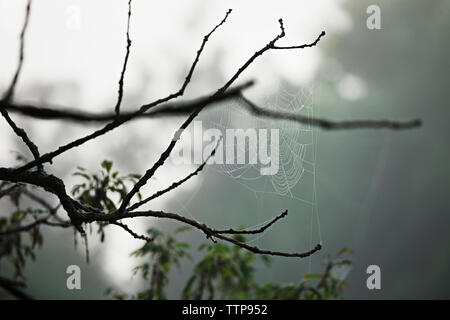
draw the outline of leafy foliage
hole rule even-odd
[[[348,249],[342,249],[334,259],[329,254],[324,257],[325,271],[320,274],[304,274],[298,283],[285,284],[271,283],[259,284],[255,279],[255,264],[260,258],[266,267],[270,267],[272,261],[268,256],[255,254],[238,246],[213,241],[201,244],[197,250],[203,254],[199,261],[190,268],[191,273],[180,296],[181,299],[336,299],[343,298],[343,289],[346,284],[341,268],[351,266],[351,261],[341,258],[352,251]],[[174,267],[179,269],[183,258],[193,262],[190,245],[177,239],[178,234],[190,229],[188,225],[177,229],[171,234],[165,234],[154,227],[147,230],[150,239],[140,248],[131,253],[131,257],[142,258],[146,261],[135,267],[133,272],[149,284],[148,289],[133,295],[116,292],[112,288],[105,290],[105,295],[118,299],[167,299],[167,287]],[[113,163],[106,160],[101,163],[101,172],[93,173],[79,166],[74,175],[81,177],[83,181],[73,187],[72,192],[82,204],[112,213],[117,209],[116,203],[122,200],[128,192],[128,183],[135,183],[140,176],[132,174],[121,177],[118,171],[112,171]],[[16,277],[23,277],[22,273],[27,257],[35,260],[34,247],[43,245],[43,237],[37,225],[22,232],[7,233],[0,238],[0,259],[5,258],[14,268]],[[0,185],[1,196],[7,196],[15,207],[15,211],[7,218],[0,218],[0,232],[23,227],[27,220],[37,221],[44,215],[48,216],[50,210],[33,208],[21,209],[20,200],[26,187],[19,184],[4,183]],[[105,235],[104,228],[108,223],[98,223],[98,232],[103,242]],[[232,237],[237,241],[246,242],[246,238],[239,234]],[[28,234],[30,239],[23,239]]]
[[[101,164],[101,169],[99,173],[92,173],[82,167],[77,167],[77,171],[72,175],[80,177],[83,181],[72,188],[72,195],[83,204],[111,213],[117,209],[115,202],[121,202],[129,192],[127,184],[135,184],[141,176],[137,174],[131,174],[124,176],[120,176],[118,171],[112,171],[113,162],[105,159]],[[102,242],[104,241],[105,235],[104,228],[109,224],[104,222],[97,222],[98,228],[98,233]],[[137,193],[138,199],[142,199],[141,193]]]
[[[116,210],[115,200],[114,196],[116,196],[117,200],[122,201],[128,193],[128,188],[127,183],[135,184],[141,176],[137,174],[131,174],[124,176],[119,176],[119,171],[112,171],[113,161],[104,160],[101,164],[102,170],[98,173],[91,173],[82,167],[77,167],[77,171],[72,175],[81,177],[83,182],[74,186],[72,189],[72,195],[77,197],[78,200],[82,203],[108,212],[112,212]],[[137,194],[140,200],[142,197],[140,193]]]
[[[256,258],[255,254],[236,246],[232,246],[222,243],[217,243],[209,244],[205,243],[199,246],[199,250],[205,252],[201,261],[195,265],[192,276],[189,279],[183,291],[182,299],[203,299],[205,292],[208,296],[208,299],[213,299],[217,296],[223,299],[247,299],[251,298],[251,290],[256,284],[253,277],[254,269],[252,263]],[[234,238],[239,241],[245,241],[245,237],[237,234]],[[260,256],[268,264],[270,259],[266,256]]]
[[[138,293],[138,299],[166,299],[165,287],[167,286],[169,280],[168,275],[174,265],[180,268],[180,262],[181,258],[186,257],[191,258],[187,251],[191,247],[188,243],[176,241],[175,237],[170,235],[166,236],[161,232],[154,228],[150,228],[147,233],[154,240],[146,243],[143,247],[133,252],[130,256],[141,257],[148,255],[152,261],[151,265],[148,263],[144,263],[134,268],[134,273],[141,273],[144,279],[148,279],[151,271],[150,282],[150,288],[146,291]],[[174,234],[187,230],[186,226],[176,230]]]
[[[36,226],[25,232],[18,232],[6,233],[0,237],[0,261],[6,261],[14,268],[14,278],[23,278],[23,272],[26,262],[26,257],[35,260],[34,248],[37,246],[41,247],[43,243],[43,237],[38,224]],[[30,208],[22,209],[19,205],[25,186],[6,183],[0,184],[0,192],[8,190],[4,195],[8,196],[15,209],[9,217],[0,217],[0,232],[5,232],[16,229],[28,221],[32,220],[36,221],[42,216],[49,212],[47,210],[35,208]]]
[[[254,264],[257,259],[257,255],[242,248],[224,243],[204,243],[199,246],[198,250],[204,253],[200,260],[193,266],[192,273],[187,281],[181,294],[181,299],[292,299],[306,299],[310,300],[343,299],[343,289],[347,284],[345,280],[346,273],[350,270],[351,261],[342,257],[347,254],[351,254],[351,250],[344,248],[334,259],[327,253],[324,258],[325,269],[323,273],[317,274],[304,274],[299,282],[284,285],[270,282],[261,285],[255,279],[255,268]],[[166,235],[153,228],[148,230],[148,234],[155,239],[131,254],[135,257],[146,257],[150,261],[137,266],[134,270],[135,274],[140,273],[145,281],[150,281],[149,289],[131,296],[108,289],[105,294],[117,299],[167,299],[166,290],[169,280],[169,275],[173,265],[180,266],[180,260],[185,257],[192,259],[188,251],[190,247],[188,243],[176,241],[175,234],[185,230],[178,229],[173,235]],[[259,256],[266,267],[270,267],[271,259],[266,256]],[[242,235],[236,235],[238,241],[247,241]]]

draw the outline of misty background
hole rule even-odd
[[[185,96],[191,98],[212,92],[227,80],[248,57],[279,33],[278,18],[283,17],[287,34],[280,45],[311,43],[323,29],[328,33],[316,47],[298,51],[269,51],[252,65],[237,83],[255,78],[257,84],[246,92],[246,96],[266,107],[308,107],[316,116],[336,120],[366,119],[423,120],[422,128],[407,131],[371,130],[329,131],[311,129],[303,159],[312,165],[304,167],[315,174],[300,176],[286,194],[263,192],[267,179],[250,187],[243,179],[231,177],[223,167],[209,166],[197,178],[146,207],[180,213],[218,228],[256,225],[289,208],[289,215],[271,228],[261,237],[251,239],[258,247],[283,251],[306,251],[322,240],[323,250],[309,259],[275,258],[271,269],[257,264],[258,280],[287,283],[299,281],[302,273],[322,271],[322,253],[336,254],[343,246],[354,250],[345,297],[351,299],[387,299],[450,298],[449,280],[450,252],[449,216],[450,158],[448,117],[450,54],[450,1],[438,0],[429,3],[417,0],[379,1],[245,1],[167,1],[158,4],[134,0],[130,33],[133,42],[125,81],[123,110],[130,110],[176,90],[180,86],[204,35],[222,18],[229,7],[234,10],[227,23],[210,38]],[[116,99],[118,81],[125,53],[127,1],[34,0],[26,40],[24,67],[16,91],[16,101],[44,105],[69,106],[92,112],[112,110]],[[73,231],[45,228],[44,247],[37,250],[37,262],[27,264],[28,292],[37,298],[68,299],[102,299],[107,286],[133,294],[148,285],[131,271],[140,262],[128,254],[144,244],[114,226],[109,226],[104,244],[94,232],[89,238],[91,262],[86,265],[83,245],[74,248]],[[48,171],[64,178],[68,188],[80,181],[72,175],[78,165],[97,172],[103,159],[110,159],[122,174],[142,173],[153,164],[184,118],[135,121],[56,158]],[[0,0],[0,92],[5,91],[17,64],[18,38],[24,15],[25,1]],[[83,126],[55,121],[34,120],[12,114],[20,126],[24,127],[43,153],[94,130],[98,125]],[[213,127],[214,120],[232,127],[250,126],[256,120],[230,101],[203,113],[200,118]],[[14,151],[29,154],[4,121],[0,121],[0,160],[3,167],[16,165]],[[149,195],[192,171],[196,166],[178,166],[168,162],[142,192]],[[186,261],[170,278],[169,297],[177,299],[193,265]],[[141,234],[152,224],[169,232],[178,226],[177,222],[136,219],[128,224]],[[82,271],[82,291],[66,289],[66,266],[78,264]],[[372,264],[380,265],[382,290],[368,290],[366,268]],[[367,7],[372,4],[381,7],[381,31],[366,28]],[[197,245],[208,240],[200,233],[192,230],[179,238],[192,243],[195,258]],[[296,125],[270,121],[267,126],[297,132]],[[12,207],[3,199],[1,215],[9,214]],[[288,153],[293,141],[280,151]]]

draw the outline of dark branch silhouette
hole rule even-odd
[[[16,85],[22,69],[24,58],[25,39],[25,35],[27,30],[31,9],[31,0],[28,0],[26,7],[25,13],[25,17],[22,29],[20,36],[19,59],[17,68],[9,87],[6,92],[4,96],[3,100],[8,101],[12,99]]]
[[[420,127],[422,123],[420,119],[415,119],[403,122],[387,120],[362,120],[342,121],[340,122],[317,118],[313,118],[297,114],[285,112],[280,112],[261,108],[241,94],[240,100],[249,107],[247,110],[256,115],[262,117],[266,117],[272,119],[293,121],[307,125],[317,127],[328,130],[338,130],[361,129],[390,129],[395,130],[410,129]]]
[[[231,9],[227,11],[223,19],[210,30],[204,37],[183,82],[177,91],[143,105],[131,112],[120,112],[124,93],[124,81],[131,49],[130,28],[132,1],[128,0],[128,15],[126,33],[126,52],[120,76],[117,101],[113,112],[105,113],[95,113],[83,112],[76,109],[63,109],[25,104],[18,104],[13,101],[13,96],[22,67],[24,58],[25,36],[28,25],[31,8],[31,0],[29,0],[25,12],[25,18],[21,34],[18,67],[0,105],[0,112],[13,130],[25,143],[33,155],[33,160],[17,168],[0,168],[0,198],[17,190],[19,184],[37,186],[56,196],[59,202],[57,207],[28,190],[23,190],[24,194],[49,212],[44,218],[35,218],[34,222],[1,231],[0,236],[4,236],[32,230],[41,225],[66,228],[72,225],[87,240],[87,236],[83,228],[87,224],[98,222],[113,224],[121,228],[137,239],[152,241],[149,237],[137,234],[120,220],[141,217],[149,217],[174,220],[201,230],[212,241],[223,240],[257,254],[302,258],[310,256],[321,249],[321,243],[303,253],[288,253],[280,251],[263,250],[240,241],[227,235],[263,233],[272,225],[288,215],[287,209],[258,229],[250,230],[239,230],[233,229],[217,230],[202,223],[175,213],[150,210],[136,211],[143,205],[177,188],[201,172],[208,161],[214,154],[221,140],[217,141],[216,147],[200,166],[184,178],[134,204],[132,200],[154,175],[157,170],[164,165],[184,131],[203,109],[229,99],[238,99],[247,110],[256,116],[280,120],[287,120],[331,130],[346,129],[384,128],[389,129],[408,129],[420,126],[420,120],[401,122],[386,120],[333,121],[322,119],[310,119],[298,114],[278,112],[261,108],[246,98],[242,92],[254,84],[252,80],[240,85],[234,85],[237,79],[258,57],[271,50],[300,50],[317,46],[325,34],[324,30],[311,43],[288,46],[278,46],[277,42],[286,35],[283,19],[279,19],[280,32],[261,48],[253,53],[221,87],[211,94],[187,101],[177,102],[171,101],[184,95],[206,45],[213,33],[224,24],[231,13]],[[171,116],[187,116],[159,158],[138,180],[124,197],[117,210],[110,212],[84,204],[68,195],[64,181],[60,178],[45,171],[43,165],[51,162],[55,157],[108,133],[131,121],[146,118],[168,117]],[[9,115],[8,111],[13,112],[36,119],[73,121],[81,123],[106,122],[103,127],[47,153],[40,155],[37,147],[30,139],[24,130],[18,127]],[[0,278],[0,285],[18,298],[30,298],[5,279]],[[63,209],[70,219],[66,221],[57,216],[58,209]],[[3,189],[9,183],[13,184]]]
[[[85,112],[70,108],[44,107],[40,107],[29,104],[21,104],[5,103],[4,108],[9,111],[15,113],[25,116],[42,120],[57,120],[70,121],[83,124],[101,122],[122,121],[126,122],[141,119],[187,115],[197,108],[202,105],[213,105],[230,99],[234,97],[238,97],[242,91],[254,85],[254,81],[249,81],[240,85],[236,85],[220,95],[213,97],[209,94],[195,99],[178,102],[173,102],[163,103],[157,107],[145,113],[129,112],[122,112],[118,115],[110,112],[102,113],[97,113]]]
[[[263,250],[239,241],[230,237],[226,236],[219,232],[216,232],[211,228],[192,219],[173,213],[161,211],[146,210],[148,211],[136,211],[111,214],[93,213],[86,216],[86,222],[102,221],[105,222],[114,222],[118,220],[140,217],[151,217],[175,220],[191,226],[203,231],[207,238],[217,238],[234,244],[250,251],[256,254],[261,254],[277,256],[302,258],[310,256],[321,249],[321,245],[317,244],[312,250],[302,253],[289,253],[277,251]]]
[[[24,57],[25,37],[28,25],[31,8],[31,0],[29,0],[26,7],[25,13],[25,17],[24,22],[20,36],[19,59],[17,68],[9,87],[3,97],[0,101],[0,112],[10,126],[16,134],[16,135],[20,137],[27,146],[30,151],[35,159],[38,159],[40,156],[38,148],[30,139],[25,131],[21,128],[19,128],[9,115],[4,105],[8,103],[12,99],[16,85],[22,69]],[[38,168],[41,170],[43,169],[41,164],[38,164]]]
[[[119,226],[131,235],[136,239],[143,240],[149,242],[153,241],[153,239],[149,237],[142,235],[140,235],[136,233],[127,226],[127,225],[120,222],[114,221],[116,222],[111,222],[111,224]]]
[[[196,170],[191,173],[184,178],[180,180],[173,183],[168,187],[155,193],[149,197],[137,203],[136,203],[129,208],[127,209],[130,211],[135,210],[145,204],[152,200],[157,198],[175,189],[186,182],[187,181],[201,172],[209,160],[214,156],[219,145],[222,140],[222,136],[217,142],[215,147],[211,153]]]
[[[127,25],[126,38],[127,36],[126,54],[124,60],[123,66],[119,82],[118,97],[115,109],[116,114],[119,115],[120,113],[120,107],[122,102],[123,94],[124,79],[126,71],[129,55],[130,54],[131,40],[129,35],[130,25],[131,14],[132,4],[132,0],[129,0],[128,5],[128,14]]]
[[[258,229],[252,230],[237,230],[229,228],[230,229],[222,230],[213,230],[212,229],[213,233],[220,234],[255,234],[262,233],[271,226],[279,220],[287,216],[288,212],[288,210],[286,210],[274,218],[269,222]]]
[[[230,9],[226,14],[224,19],[217,25],[216,25],[212,31],[205,36],[200,48],[197,52],[195,59],[181,87],[178,91],[163,98],[158,99],[151,103],[141,106],[141,108],[133,114],[128,117],[120,119],[116,119],[109,123],[104,127],[82,138],[80,138],[60,147],[56,150],[48,153],[29,163],[15,170],[19,173],[27,170],[37,165],[47,162],[51,162],[53,158],[71,149],[79,146],[87,142],[105,134],[115,129],[124,123],[130,120],[134,117],[147,112],[149,109],[176,98],[182,95],[190,81],[193,73],[197,65],[200,56],[203,51],[205,45],[214,31],[224,23],[231,12]],[[216,94],[211,98],[217,98],[217,94]],[[226,90],[222,90],[222,93]]]
[[[64,223],[47,221],[51,217],[49,216],[47,217],[38,219],[32,223],[15,228],[11,229],[8,229],[4,231],[0,231],[0,236],[22,232],[31,230],[39,225],[45,225],[54,227],[58,227],[67,228],[72,226],[71,222],[69,221],[68,221]]]

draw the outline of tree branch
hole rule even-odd
[[[39,204],[43,207],[49,211],[50,215],[55,216],[57,211],[59,207],[59,205],[54,207],[48,201],[32,192],[26,189],[25,188],[22,192],[22,193],[35,202]]]
[[[130,202],[132,198],[147,182],[154,174],[159,167],[163,165],[165,161],[169,156],[178,139],[174,140],[177,137],[174,137],[168,147],[161,155],[157,162],[149,169],[146,172],[141,178],[135,185],[131,191],[127,194],[122,203],[119,209],[119,212],[123,212]],[[200,47],[198,51],[195,59],[187,76],[183,85],[180,90],[176,95],[182,95],[192,76],[194,70],[198,62],[205,45],[209,39],[209,38],[220,26],[224,24],[228,16],[233,10],[229,9],[226,14],[222,21],[213,28],[204,38]],[[217,96],[223,94],[225,91],[232,83],[230,83],[222,88],[210,97],[212,98],[217,98]],[[180,135],[192,120],[184,123],[179,130]],[[197,110],[201,110],[205,105],[201,105]]]
[[[211,157],[212,158],[215,154],[217,149],[222,139],[222,137],[220,137],[215,147],[211,153],[196,170],[191,173],[184,178],[174,183],[165,189],[159,191],[155,193],[151,196],[133,205],[129,208],[128,207],[128,211],[132,211],[137,209],[143,205],[154,199],[159,197],[173,190],[201,172]]]
[[[122,102],[123,94],[124,78],[127,66],[129,56],[130,52],[131,42],[129,34],[130,24],[131,12],[132,0],[129,0],[128,5],[128,11],[127,28],[126,35],[127,39],[126,54],[124,60],[123,66],[119,82],[118,97],[115,109],[116,114],[119,115],[120,113],[120,107]]]
[[[278,20],[281,32],[274,37],[267,44],[250,56],[225,84],[209,96],[182,103],[169,103],[174,99],[183,95],[193,75],[206,44],[213,33],[226,22],[232,9],[228,10],[224,17],[209,33],[205,35],[185,78],[178,90],[164,97],[143,105],[133,112],[121,113],[120,108],[123,97],[124,80],[131,48],[131,42],[129,33],[130,25],[132,0],[128,1],[127,40],[126,52],[119,81],[118,95],[114,113],[100,114],[85,113],[72,110],[57,110],[49,108],[41,108],[28,105],[14,105],[11,100],[23,63],[24,39],[29,18],[31,1],[29,0],[23,29],[20,38],[21,43],[20,48],[19,65],[4,99],[0,101],[0,111],[15,132],[27,145],[35,159],[17,169],[0,168],[0,180],[16,183],[20,182],[38,186],[57,196],[62,206],[69,216],[70,221],[57,223],[48,221],[48,217],[36,220],[32,224],[1,232],[0,235],[30,230],[40,224],[67,227],[73,225],[85,236],[81,224],[102,221],[117,225],[137,239],[151,241],[152,239],[138,234],[118,220],[139,217],[151,217],[175,220],[199,229],[211,240],[219,239],[236,245],[257,254],[291,257],[307,257],[321,249],[320,243],[305,253],[288,253],[277,251],[263,250],[227,236],[233,234],[253,234],[262,233],[279,220],[287,215],[287,210],[282,213],[260,228],[253,230],[216,230],[196,221],[177,214],[160,211],[134,211],[140,206],[178,187],[202,171],[207,162],[214,154],[220,140],[211,154],[197,169],[184,178],[157,192],[151,196],[127,208],[132,199],[166,161],[183,132],[205,107],[232,97],[238,96],[248,106],[248,110],[257,115],[277,119],[294,121],[327,129],[380,128],[402,129],[419,126],[421,121],[415,120],[411,122],[375,121],[368,120],[337,122],[321,119],[310,119],[300,115],[277,112],[260,108],[243,96],[241,91],[254,83],[250,82],[234,88],[230,88],[239,77],[259,56],[272,49],[304,49],[316,46],[325,34],[323,31],[313,42],[301,45],[287,46],[276,46],[277,41],[286,36],[282,18]],[[110,214],[106,214],[100,210],[74,200],[67,194],[63,181],[55,176],[46,174],[43,170],[28,171],[36,166],[41,170],[43,163],[50,162],[59,155],[105,134],[134,119],[178,115],[189,114],[182,124],[167,147],[156,162],[143,175],[124,198],[118,210]],[[7,110],[38,118],[62,119],[83,122],[98,121],[107,121],[106,125],[90,134],[70,142],[53,151],[40,156],[37,148],[22,129],[18,128],[10,118]],[[45,203],[41,203],[51,211],[56,209]]]
[[[21,182],[41,187],[47,191],[56,195],[65,211],[66,211],[73,225],[84,235],[84,231],[81,227],[81,223],[83,222],[83,213],[78,210],[73,201],[66,193],[65,186],[62,180],[53,175],[48,175],[45,173],[40,171],[17,173],[14,169],[0,168],[0,180],[12,182],[16,183]]]
[[[51,107],[40,107],[29,104],[21,104],[5,103],[4,108],[13,113],[17,113],[29,117],[44,120],[56,120],[71,121],[81,123],[107,122],[115,120],[125,122],[140,119],[154,118],[172,116],[177,116],[190,114],[195,109],[202,105],[210,105],[224,101],[240,95],[241,91],[246,89],[254,85],[254,81],[248,81],[241,85],[237,85],[220,95],[213,98],[211,94],[194,99],[173,103],[165,103],[145,113],[127,112],[121,112],[119,116],[114,113],[97,113],[83,112],[76,109]]]
[[[241,94],[240,99],[243,102],[249,107],[247,110],[256,115],[262,117],[281,120],[288,120],[312,126],[319,127],[323,129],[330,130],[367,129],[390,129],[394,130],[409,129],[420,127],[422,123],[420,119],[416,119],[404,122],[387,120],[361,120],[343,121],[339,122],[318,118],[313,118],[297,114],[282,112],[261,108]]]
[[[169,157],[171,152],[175,146],[180,136],[189,125],[206,105],[202,105],[193,111],[180,127],[168,146],[154,165],[149,169],[145,173],[123,200],[118,212],[123,212],[130,202],[132,197],[138,192],[142,186],[144,186],[157,170],[160,167],[164,164],[165,160]],[[223,86],[217,90],[213,97],[224,93],[234,82],[239,76],[255,59],[266,51],[272,48],[276,42],[285,35],[285,31],[282,19],[279,19],[279,21],[281,32],[265,46],[261,49],[253,54]],[[230,11],[228,11],[225,18],[211,33],[224,22]],[[205,36],[204,42],[208,39]]]
[[[17,136],[21,138],[31,152],[33,156],[36,160],[39,159],[40,156],[38,148],[30,139],[25,131],[21,128],[19,128],[9,115],[3,104],[3,101],[0,101],[0,112],[10,126],[16,134]],[[41,163],[36,164],[40,170],[43,169]]]
[[[72,226],[72,225],[69,220],[63,223],[59,222],[58,223],[54,222],[50,222],[47,220],[51,217],[47,215],[47,217],[39,219],[29,224],[2,231],[0,231],[0,236],[5,236],[5,235],[18,233],[31,230],[32,229],[39,225],[46,225],[56,227],[54,226],[65,228]]]
[[[3,190],[0,190],[0,199],[16,189],[20,188],[20,186],[16,184],[13,184],[13,185]]]
[[[212,229],[212,232],[216,234],[257,234],[262,233],[272,225],[278,221],[278,220],[283,218],[287,216],[289,210],[285,210],[285,211],[271,220],[271,221],[260,228],[255,230],[237,230],[233,229],[219,230]]]
[[[148,211],[138,211],[109,214],[102,214],[94,213],[83,216],[86,223],[97,221],[114,222],[123,219],[139,217],[152,217],[176,220],[194,227],[204,232],[207,238],[215,238],[232,243],[256,254],[271,255],[275,256],[292,257],[304,258],[309,256],[320,250],[322,248],[320,244],[318,244],[312,249],[306,252],[300,253],[289,253],[277,251],[263,250],[257,247],[249,245],[229,237],[223,235],[223,234],[214,232],[214,230],[196,221],[177,214],[159,211],[146,210]]]
[[[136,239],[144,240],[145,241],[149,242],[153,241],[153,239],[149,237],[142,235],[140,235],[136,233],[127,226],[127,225],[120,222],[115,221],[110,223],[120,227],[126,231],[130,234]]]
[[[0,101],[0,112],[17,136],[21,138],[31,152],[34,158],[38,159],[40,156],[38,148],[30,139],[24,129],[18,127],[14,121],[11,118],[4,106],[11,101],[13,96],[16,85],[22,69],[24,57],[25,37],[26,30],[28,25],[31,8],[31,0],[28,0],[25,12],[25,17],[24,22],[20,36],[19,59],[17,68],[9,87],[4,96]],[[38,170],[43,170],[42,164],[38,164]]]
[[[26,7],[25,13],[25,17],[20,37],[19,59],[17,68],[9,87],[4,96],[2,100],[9,101],[12,99],[16,85],[22,69],[24,57],[25,37],[28,25],[31,8],[31,0],[28,0]]]
[[[273,44],[272,49],[299,49],[310,48],[316,46],[319,41],[320,41],[322,37],[326,35],[325,31],[322,31],[318,37],[317,36],[316,40],[311,43],[294,46],[278,46],[274,45]]]

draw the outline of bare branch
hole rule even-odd
[[[123,66],[119,82],[118,97],[115,109],[116,114],[119,115],[120,113],[120,107],[122,102],[123,94],[124,78],[127,66],[129,55],[130,54],[131,40],[129,34],[130,24],[131,12],[132,0],[129,0],[128,5],[128,11],[127,28],[126,35],[127,39],[126,54],[124,60]]]
[[[83,234],[84,230],[80,227],[83,220],[83,213],[78,210],[73,201],[67,194],[64,183],[62,180],[53,175],[49,175],[40,171],[36,171],[17,173],[14,169],[4,168],[0,168],[0,180],[17,183],[17,182],[21,182],[41,187],[47,191],[56,195],[65,211],[66,211],[73,225]]]
[[[157,162],[149,169],[146,172],[127,195],[124,199],[119,209],[119,212],[123,212],[130,202],[132,198],[147,182],[154,174],[159,167],[163,165],[165,161],[169,156],[178,139],[174,137],[168,147],[161,155]],[[204,38],[200,48],[197,52],[196,57],[187,76],[183,85],[180,89],[174,96],[182,95],[192,76],[194,70],[198,62],[205,45],[209,38],[220,26],[224,24],[228,16],[233,10],[229,9],[226,14],[222,21],[213,28]],[[215,98],[219,95],[224,93],[225,91],[232,83],[230,83],[220,89],[216,93],[211,96],[211,98]],[[180,134],[185,130],[188,125],[192,120],[188,119],[178,130]],[[205,105],[201,105],[194,113],[198,114]]]
[[[185,90],[190,82],[194,71],[199,61],[201,55],[207,42],[212,34],[221,26],[225,23],[229,15],[233,10],[229,9],[226,14],[222,21],[218,24],[206,35],[204,37],[201,45],[197,52],[196,56],[182,85],[178,91],[158,100],[146,105],[144,105],[139,109],[138,113],[143,113],[156,106],[174,99],[178,97],[183,95]]]
[[[220,27],[225,23],[229,15],[232,11],[232,9],[230,9],[226,12],[225,16],[220,23],[215,26],[208,34],[204,36],[202,43],[198,51],[194,61],[189,71],[181,88],[178,93],[178,95],[183,95],[184,92],[186,88],[190,81],[197,64],[199,61],[200,56],[210,36]]]
[[[267,255],[287,257],[291,257],[304,258],[308,257],[321,250],[322,248],[321,244],[317,244],[314,248],[308,251],[301,253],[289,253],[277,251],[263,250],[255,246],[251,246],[244,243],[236,240],[232,238],[224,236],[220,234],[212,234],[211,236],[227,241],[247,250],[256,254]]]
[[[385,120],[377,121],[368,120],[337,122],[321,119],[312,119],[299,115],[277,112],[260,108],[243,96],[241,91],[254,83],[252,82],[234,88],[230,88],[239,77],[259,56],[272,49],[304,49],[316,46],[325,34],[323,31],[313,42],[301,45],[287,46],[276,46],[277,41],[285,36],[285,30],[282,19],[279,19],[280,32],[263,47],[250,56],[228,81],[213,94],[191,101],[179,103],[168,103],[174,99],[183,95],[192,78],[206,44],[213,33],[226,22],[231,10],[227,11],[224,18],[204,37],[199,49],[180,88],[175,92],[144,105],[134,112],[121,113],[120,108],[123,100],[124,80],[131,48],[130,27],[132,0],[128,0],[128,15],[126,36],[127,40],[126,52],[119,81],[118,95],[114,113],[100,114],[85,113],[72,110],[59,110],[48,108],[41,108],[28,105],[16,105],[11,102],[13,94],[23,63],[24,39],[30,12],[31,0],[29,0],[23,29],[20,38],[21,39],[19,65],[4,99],[0,101],[0,111],[15,132],[27,145],[35,159],[17,169],[0,168],[0,180],[16,183],[20,182],[38,186],[57,196],[62,206],[69,216],[70,221],[52,222],[48,220],[51,216],[36,220],[31,224],[0,232],[0,235],[30,230],[41,224],[64,227],[74,226],[87,239],[81,224],[102,221],[117,225],[137,239],[148,241],[153,239],[136,233],[120,221],[127,218],[144,217],[151,217],[175,220],[199,229],[214,242],[218,239],[228,242],[257,254],[291,257],[308,257],[321,249],[320,243],[305,253],[289,253],[277,251],[263,250],[240,241],[227,235],[238,234],[255,234],[262,233],[279,220],[287,215],[287,210],[280,214],[258,229],[250,230],[216,230],[196,221],[177,214],[160,211],[135,211],[140,206],[175,189],[202,171],[207,162],[214,154],[221,140],[220,139],[208,158],[195,170],[184,178],[157,192],[127,209],[132,199],[164,163],[170,155],[183,132],[205,107],[232,97],[239,97],[248,106],[247,110],[258,116],[294,121],[327,129],[380,128],[402,129],[420,126],[420,121],[404,122],[397,122]],[[124,198],[118,210],[110,214],[106,214],[99,209],[83,204],[71,198],[66,192],[64,182],[55,176],[44,174],[42,165],[59,155],[105,134],[134,119],[188,114],[188,116],[179,128],[172,140],[156,162],[143,175]],[[64,145],[53,151],[40,156],[37,148],[28,137],[10,118],[7,110],[38,118],[62,119],[82,122],[99,121],[108,121],[105,126],[85,136]],[[58,210],[30,192],[27,196],[45,207],[53,214]],[[37,166],[40,171],[27,171]]]
[[[161,196],[173,190],[181,185],[196,175],[203,170],[204,166],[206,165],[210,158],[214,156],[219,145],[222,139],[222,137],[220,137],[215,147],[211,153],[197,169],[188,175],[184,178],[174,183],[165,189],[159,191],[155,193],[151,196],[133,205],[129,208],[128,207],[128,211],[133,211],[152,200]]]
[[[305,44],[294,46],[277,46],[273,45],[272,48],[273,49],[299,49],[310,48],[316,46],[317,44],[324,35],[325,37],[325,31],[322,31],[318,37],[317,36],[316,40],[309,44]]]
[[[142,186],[144,186],[157,170],[160,167],[164,164],[165,160],[169,157],[171,152],[175,146],[180,136],[188,126],[196,117],[199,113],[207,105],[202,105],[193,111],[177,131],[168,146],[160,156],[160,157],[151,168],[147,170],[145,174],[141,178],[123,200],[118,212],[121,213],[125,210],[134,195],[139,191]],[[285,35],[282,19],[279,20],[281,31],[282,32],[278,35],[263,48],[255,53],[228,81],[220,88],[219,88],[213,96],[219,95],[225,92],[248,66],[260,55],[271,48],[277,40]],[[223,22],[216,27],[221,25],[225,20],[230,11],[228,11]],[[205,36],[204,42],[208,39]]]
[[[129,112],[123,112],[119,115],[112,113],[98,113],[82,112],[77,109],[50,107],[39,107],[28,104],[21,104],[5,103],[5,109],[11,112],[20,114],[29,117],[44,120],[60,120],[77,122],[82,123],[117,121],[121,121],[125,122],[140,119],[174,116],[187,115],[200,106],[205,105],[210,105],[217,103],[239,96],[241,91],[245,90],[253,85],[255,81],[248,81],[241,85],[237,85],[222,94],[212,98],[211,94],[190,100],[162,104],[152,110],[145,113]]]
[[[212,232],[216,234],[255,234],[262,233],[272,225],[278,221],[278,220],[283,218],[288,215],[288,210],[286,210],[277,216],[268,223],[261,227],[261,228],[254,230],[237,230],[233,229],[219,230],[212,229]]]
[[[26,7],[25,13],[25,17],[23,26],[20,37],[19,59],[17,68],[10,85],[3,98],[0,102],[0,112],[10,126],[16,134],[18,136],[21,138],[31,152],[35,159],[37,159],[40,157],[39,153],[38,148],[30,139],[25,131],[21,128],[19,128],[9,115],[4,106],[10,101],[11,101],[13,96],[16,85],[22,69],[24,57],[25,37],[26,30],[28,25],[31,8],[31,0],[29,0]],[[37,169],[42,170],[43,168],[41,164],[39,164]]]
[[[32,192],[26,189],[25,189],[21,192],[25,195],[32,200],[39,204],[43,207],[48,210],[51,215],[55,215],[58,208],[58,206],[52,206],[48,201]]]
[[[312,126],[320,127],[320,128],[328,130],[369,129],[394,129],[392,130],[410,129],[420,127],[422,123],[420,119],[416,119],[404,122],[387,120],[357,120],[336,122],[324,119],[307,117],[302,115],[265,109],[260,107],[242,95],[241,94],[241,99],[245,104],[249,106],[249,111],[258,116],[274,119],[294,121],[300,123]]]
[[[5,235],[18,233],[31,230],[39,225],[43,225],[56,226],[64,228],[67,228],[73,225],[68,221],[67,221],[63,223],[49,222],[48,220],[50,216],[47,216],[47,217],[39,219],[29,224],[2,231],[0,231],[0,236],[4,236]]]
[[[18,127],[15,123],[10,117],[7,111],[3,105],[3,101],[0,101],[0,112],[10,126],[16,134],[18,136],[19,136],[26,145],[33,155],[34,159],[36,160],[40,158],[40,156],[38,148],[30,139],[24,129]],[[37,163],[38,168],[42,170],[42,165],[41,163]]]
[[[310,256],[322,248],[320,244],[317,244],[312,250],[302,253],[290,253],[266,250],[262,250],[254,246],[249,245],[219,233],[215,233],[211,228],[194,220],[181,216],[177,214],[160,211],[155,211],[149,210],[147,211],[138,211],[109,214],[102,214],[94,213],[84,216],[85,222],[103,221],[112,222],[122,219],[140,217],[152,217],[176,220],[194,227],[204,232],[207,238],[215,238],[232,243],[240,247],[250,251],[256,254],[290,257],[297,257],[302,258]]]
[[[22,29],[20,36],[20,40],[19,57],[18,65],[15,73],[9,87],[4,96],[2,100],[8,101],[12,99],[16,85],[22,69],[24,57],[25,37],[26,32],[29,20],[29,18],[31,10],[31,0],[28,0],[27,6],[26,6],[24,23]]]
[[[17,184],[13,184],[13,185],[8,187],[8,188],[1,190],[0,191],[0,199],[5,196],[17,189],[21,187]]]
[[[227,12],[223,20],[210,31],[204,38],[200,48],[190,69],[181,88],[177,92],[146,105],[144,105],[136,112],[128,117],[114,120],[101,129],[94,132],[82,138],[78,139],[58,148],[57,150],[46,154],[39,158],[17,169],[16,172],[20,173],[40,164],[47,162],[51,162],[52,159],[58,155],[102,135],[116,128],[135,117],[146,112],[151,108],[166,102],[182,95],[190,81],[193,73],[206,43],[213,32],[217,30],[226,20],[231,11],[231,9],[227,11]],[[227,87],[222,90],[211,96],[211,100],[217,99],[219,95],[224,93],[231,83]]]
[[[149,237],[142,235],[140,235],[136,233],[127,226],[127,225],[120,222],[115,221],[110,223],[120,227],[126,231],[130,234],[136,239],[145,240],[143,241],[149,242],[153,241],[153,239]]]

